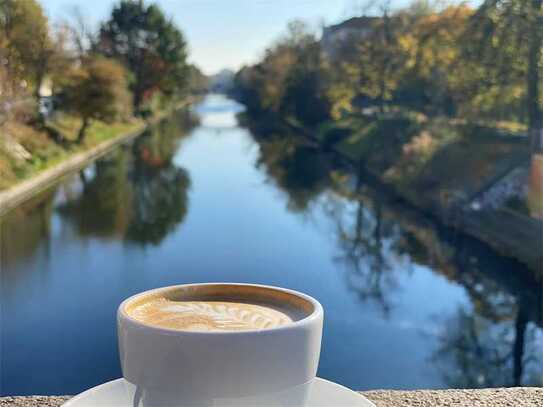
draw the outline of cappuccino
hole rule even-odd
[[[155,297],[143,302],[127,311],[131,317],[146,325],[183,331],[237,331],[270,329],[280,327],[292,323],[301,318],[300,310],[293,307],[268,304],[264,302],[251,302],[233,299],[193,300],[171,299],[164,297]]]
[[[129,405],[146,407],[169,406],[229,407],[236,406],[265,406],[270,407],[305,406],[311,383],[315,377],[319,358],[323,318],[322,306],[309,296],[286,289],[248,284],[211,283],[172,286],[144,292],[131,297],[120,305],[117,313],[120,360],[124,379],[138,389]]]

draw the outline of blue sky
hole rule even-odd
[[[195,63],[206,73],[214,73],[223,68],[235,69],[246,63],[256,60],[267,46],[282,33],[288,21],[297,18],[307,20],[316,30],[322,22],[334,23],[354,14],[358,2],[354,0],[157,0],[164,11],[173,18],[186,35],[189,44],[191,62]],[[40,0],[52,22],[70,17],[71,11],[75,5],[79,8],[93,25],[107,17],[115,1],[111,0]]]
[[[354,15],[359,14],[363,4],[370,4],[372,0],[156,0],[165,12],[173,18],[186,35],[190,49],[190,60],[208,74],[216,73],[223,68],[238,69],[241,65],[256,61],[262,54],[265,48],[284,31],[287,23],[294,19],[304,19],[317,31],[322,24],[336,23]],[[100,21],[106,19],[110,12],[115,0],[39,0],[44,7],[48,15],[53,22],[69,18],[74,7],[78,7],[88,19],[89,24],[95,25]],[[396,7],[408,4],[410,0],[393,0],[392,4]],[[467,0],[474,5],[480,0]]]

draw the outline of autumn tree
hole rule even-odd
[[[338,117],[342,111],[352,111],[354,98],[359,98],[379,106],[381,112],[385,110],[385,106],[393,101],[396,92],[402,80],[407,56],[401,41],[401,37],[406,28],[404,16],[398,13],[393,13],[389,4],[385,3],[381,10],[381,17],[362,17],[364,28],[364,34],[358,35],[352,35],[341,45],[336,57],[329,61],[329,80],[328,93],[332,107],[333,116]]]
[[[77,138],[78,143],[83,142],[89,125],[93,119],[109,122],[114,120],[126,113],[127,105],[130,105],[130,98],[126,82],[126,73],[122,66],[116,62],[102,57],[88,57],[81,67],[74,68],[67,75],[61,91],[62,101],[62,108],[66,111],[73,113],[80,117],[82,122]]]
[[[488,72],[493,72],[497,71],[503,83],[509,84],[516,80],[520,80],[525,90],[519,100],[522,111],[526,113],[532,153],[532,163],[529,193],[529,204],[532,215],[543,218],[541,211],[541,199],[543,195],[543,185],[540,181],[543,177],[543,115],[541,82],[543,73],[541,66],[542,60],[543,36],[543,0],[485,0],[471,20],[469,31],[473,38],[475,44],[480,44],[479,50],[475,49],[472,54],[483,61]]]
[[[40,96],[40,88],[45,77],[54,55],[54,45],[49,32],[48,21],[39,3],[34,0],[0,0],[0,29],[3,35],[5,43],[4,54],[5,52],[7,75],[14,81],[22,81],[32,87],[34,95],[37,101]]]
[[[241,92],[241,100],[246,103],[249,110],[257,112],[269,112],[278,113],[285,91],[285,86],[287,77],[290,70],[296,62],[296,56],[293,48],[281,43],[279,43],[274,46],[266,50],[263,60],[259,63],[253,66],[243,68],[236,77],[236,82]]]
[[[240,95],[241,100],[246,103],[250,111],[263,112],[282,116],[299,122],[305,125],[311,126],[327,119],[329,110],[324,84],[324,80],[322,55],[319,42],[305,24],[299,21],[293,21],[288,25],[286,34],[279,39],[272,47],[268,48],[262,61],[255,65],[241,70],[236,77],[236,82]]]
[[[412,14],[413,10],[409,9],[404,12],[405,18],[411,21],[410,28],[402,33],[400,40],[403,49],[406,54],[405,65],[405,71],[399,86],[397,97],[399,103],[430,114],[446,114],[451,115],[457,112],[458,106],[466,102],[466,84],[470,82],[469,74],[465,68],[466,61],[462,60],[462,50],[460,43],[467,23],[474,10],[466,5],[449,6],[442,10],[427,10]]]
[[[543,13],[542,0],[485,0],[471,19],[468,32],[471,36],[474,46],[470,47],[473,57],[478,58],[484,63],[488,73],[497,70],[504,83],[509,83],[517,78],[521,79],[525,88],[523,104],[527,115],[527,119],[530,130],[532,147],[534,152],[543,152],[543,116],[541,102],[541,62],[543,42]]]
[[[296,58],[295,62],[290,69],[286,78],[284,94],[280,108],[283,115],[294,117],[305,126],[313,126],[328,119],[330,109],[325,89],[324,62],[320,43],[305,25],[299,22],[294,22],[289,25],[286,40],[288,45],[293,48]]]
[[[114,8],[108,21],[102,24],[95,49],[107,57],[115,58],[122,63],[131,75],[130,87],[134,95],[134,108],[139,110],[143,102],[149,99],[155,92],[159,91],[168,97],[180,96],[185,90],[187,83],[187,56],[186,43],[182,33],[171,20],[167,19],[159,7],[155,5],[146,6],[142,1],[137,2],[133,1],[122,0]]]
[[[393,99],[394,93],[398,86],[402,76],[402,70],[405,65],[405,54],[402,49],[399,40],[403,26],[401,16],[390,16],[390,10],[385,8],[382,17],[374,21],[375,25],[369,36],[359,43],[358,48],[361,58],[361,92],[371,98],[375,99],[379,102],[380,110],[383,111],[387,102]]]

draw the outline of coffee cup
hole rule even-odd
[[[323,310],[319,302],[309,296],[292,290],[262,285],[219,283],[208,283],[172,286],[148,291],[129,298],[120,305],[118,311],[118,339],[123,377],[134,388],[133,405],[149,407],[170,406],[188,407],[197,406],[213,407],[234,406],[304,406],[316,374],[320,352],[323,320]]]

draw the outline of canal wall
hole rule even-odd
[[[173,113],[172,112],[186,107],[194,102],[193,98],[188,98],[187,100],[179,104],[173,109],[158,115],[148,120],[145,124],[133,131],[126,133],[105,141],[90,149],[73,155],[64,160],[58,164],[39,173],[33,177],[23,181],[7,189],[0,192],[0,217],[15,207],[55,184],[60,178],[77,171],[121,145],[126,143],[141,135],[148,127],[157,123]]]
[[[373,149],[367,147],[368,142],[362,138],[356,138],[356,129],[351,129],[344,133],[348,137],[329,142],[334,130],[310,131],[293,123],[285,122],[286,126],[297,134],[301,134],[313,144],[332,151],[365,178],[372,181],[412,206],[445,225],[482,241],[501,254],[516,259],[534,271],[537,279],[543,282],[543,221],[507,207],[506,201],[513,197],[526,198],[530,155],[525,138],[488,135],[474,137],[470,142],[460,139],[443,146],[415,171],[411,169],[417,156],[409,150],[417,136],[402,140],[402,129],[395,129],[397,134],[392,134],[390,143],[395,146],[391,148],[375,142]],[[424,139],[425,131],[420,131],[418,139],[420,145]],[[469,153],[472,147],[477,153]]]
[[[543,281],[543,221],[531,217],[504,207],[487,206],[475,209],[470,205],[471,200],[461,204],[448,207],[442,206],[435,202],[429,203],[424,195],[415,196],[405,193],[401,188],[397,188],[392,184],[388,183],[378,174],[372,173],[373,178],[383,185],[392,193],[403,199],[414,207],[429,215],[444,225],[478,239],[483,242],[502,255],[514,258],[524,264],[530,269],[535,272],[535,276],[538,281]]]
[[[448,407],[452,406],[471,407],[539,407],[543,405],[543,388],[502,388],[500,389],[456,390],[430,390],[400,391],[382,390],[362,392],[359,393],[370,400],[378,407]],[[68,396],[31,396],[27,397],[0,397],[0,407],[58,407],[71,398]]]
[[[515,258],[525,264],[531,269],[536,271],[535,275],[538,281],[543,281],[543,223],[538,220],[512,211],[505,208],[499,208],[474,212],[469,211],[460,216],[454,226],[468,234],[486,243],[500,253],[507,256]]]
[[[538,281],[543,281],[543,225],[542,221],[502,207],[487,206],[474,210],[467,200],[464,204],[450,207],[444,207],[435,202],[430,202],[424,194],[416,195],[405,193],[405,189],[399,188],[383,179],[383,176],[366,167],[360,168],[360,163],[352,160],[340,151],[334,150],[340,157],[346,160],[356,171],[363,172],[361,176],[375,185],[380,187],[392,195],[396,196],[413,208],[420,211],[446,226],[476,238],[483,242],[502,255],[514,258],[527,266],[535,272],[535,276]]]

